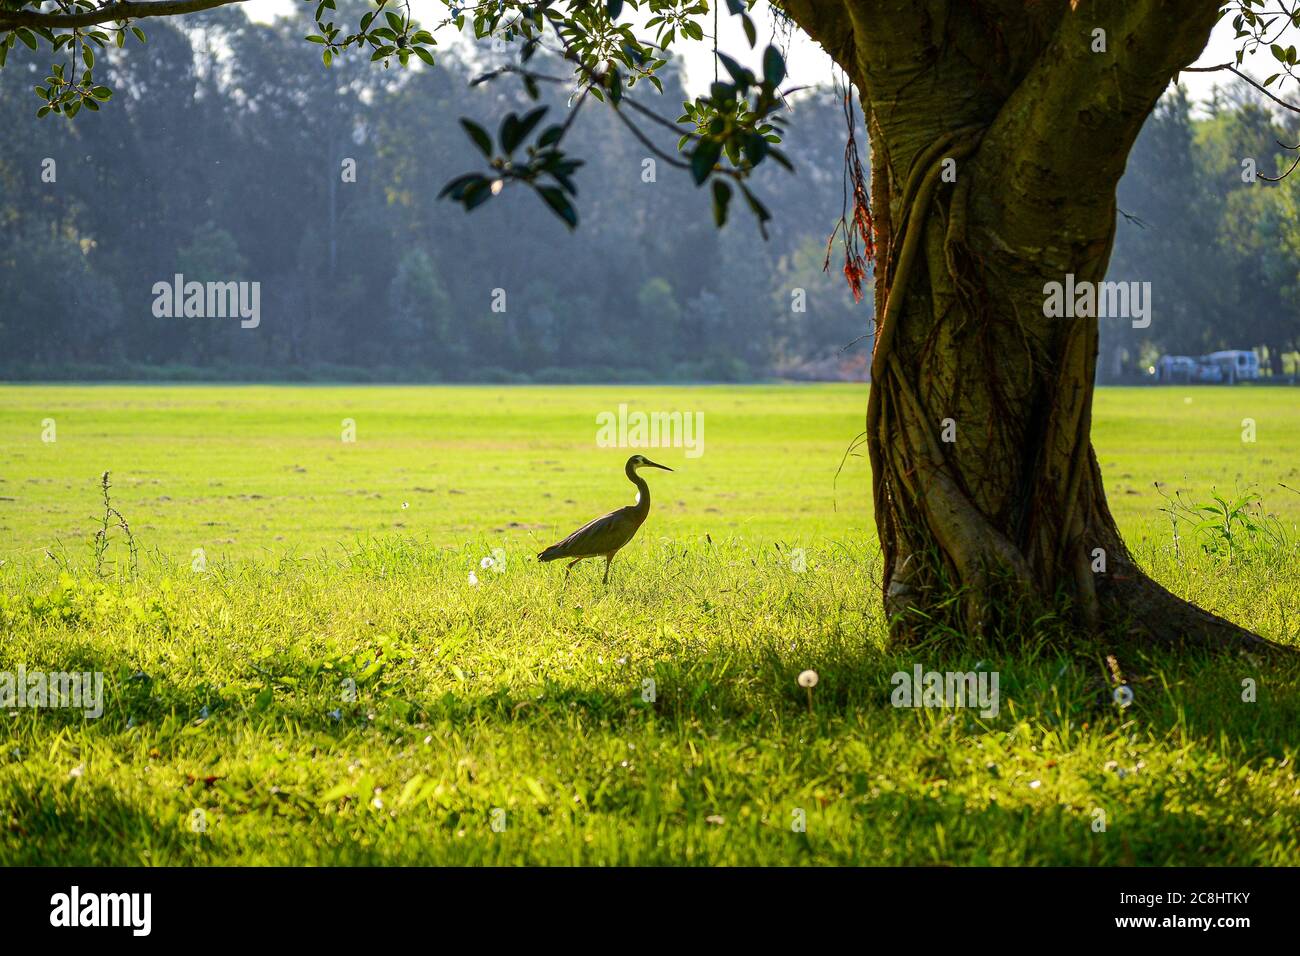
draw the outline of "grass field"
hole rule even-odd
[[[1050,649],[1030,633],[1020,647],[942,645],[886,650],[865,458],[843,455],[862,426],[865,391],[852,386],[504,388],[0,386],[0,670],[103,672],[103,716],[28,706],[0,712],[0,864],[382,863],[719,864],[1300,864],[1300,668],[1238,656],[1120,656],[1133,704],[1114,705],[1098,648]],[[1279,641],[1300,646],[1300,493],[1300,434],[1300,389],[1102,389],[1094,433],[1113,509],[1136,555],[1167,587]],[[566,587],[561,566],[536,564],[532,554],[591,517],[632,500],[620,469],[630,450],[597,445],[597,415],[632,409],[704,413],[702,455],[680,448],[642,449],[677,471],[650,473],[653,513],[602,587],[600,561],[578,566]],[[1239,532],[1231,557],[1202,549],[1214,539],[1182,522],[1177,548],[1155,481],[1199,504],[1218,492],[1258,491],[1269,534]],[[916,667],[998,673],[1000,711],[891,707],[891,675]],[[120,528],[97,560],[93,541],[103,513],[98,477],[105,470],[140,551],[135,572]],[[811,701],[795,679],[806,668],[821,675]]]

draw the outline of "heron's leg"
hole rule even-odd
[[[610,554],[606,556],[606,568],[603,581],[604,584],[608,584],[608,576],[614,555]]]
[[[584,559],[580,557],[569,563],[566,567],[566,572],[565,577],[566,581],[571,570],[573,566],[580,562],[580,561]]]

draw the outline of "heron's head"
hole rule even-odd
[[[630,470],[634,471],[643,468],[655,468],[670,471],[674,471],[671,468],[654,462],[639,454],[630,457],[626,467]]]

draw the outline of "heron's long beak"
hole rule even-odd
[[[644,464],[647,466],[669,471],[674,471],[670,467],[655,463],[647,459]]]

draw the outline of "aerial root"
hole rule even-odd
[[[884,311],[877,324],[871,367],[872,386],[869,392],[866,419],[868,454],[872,472],[874,508],[877,515],[886,514],[884,457],[882,453],[885,429],[882,412],[884,378],[895,363],[893,344],[901,317],[922,236],[926,227],[928,211],[938,184],[943,165],[937,161],[944,158],[965,158],[977,149],[983,133],[983,127],[971,126],[947,133],[916,157],[909,172],[902,199],[902,213],[890,242],[889,261],[885,263],[885,280],[888,287]],[[887,569],[893,565],[895,558],[893,541],[882,537]],[[897,380],[905,381],[901,371],[895,372]],[[901,234],[901,245],[896,241]]]

